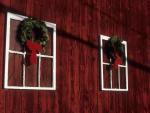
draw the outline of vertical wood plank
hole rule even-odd
[[[58,87],[56,84],[56,88],[57,90],[55,91],[39,91],[38,95],[39,95],[38,97],[39,101],[38,103],[39,113],[59,113],[58,110],[58,104],[57,97],[58,99],[56,92],[57,92],[58,88]],[[41,7],[40,19],[46,21],[50,22],[55,23],[55,0],[50,0],[52,1],[42,2],[40,3]],[[45,62],[45,63],[50,64],[46,66],[48,67],[42,67],[43,69],[43,75],[41,72],[41,81],[42,83],[42,79],[45,77],[44,73],[46,73],[48,78],[51,77],[51,80],[47,82],[50,82],[48,83],[52,85],[52,61],[53,63],[52,58],[51,60],[47,60],[47,62]],[[52,45],[53,47],[52,41],[53,39],[51,34],[48,35],[50,35],[50,39],[49,42],[46,47],[46,52],[43,54],[53,55],[52,52]],[[42,61],[44,64],[44,59],[43,58]],[[47,79],[45,79],[45,84],[46,82],[46,80],[49,80]],[[47,13],[44,12],[47,11]],[[53,32],[52,30],[51,33]],[[43,66],[45,65],[40,65]],[[57,83],[57,81],[55,82]],[[56,26],[57,28],[57,25]],[[56,76],[57,78],[57,75]],[[44,81],[43,82],[44,84]]]
[[[22,94],[22,113],[38,113],[39,109],[38,108],[38,91],[32,90],[28,91],[23,91]],[[41,1],[39,0],[35,1],[31,0],[27,0],[26,5],[26,10],[25,10],[27,15],[28,15],[35,18],[39,18],[40,16],[40,15],[39,10],[40,12],[40,5],[38,3]],[[32,84],[32,86],[34,82],[34,85],[37,85],[37,69],[35,65],[31,67],[27,67],[29,68],[29,72],[28,70],[29,73],[27,73],[28,75],[26,76],[31,77],[28,79],[33,78]],[[38,12],[39,14],[38,16],[37,14]],[[33,71],[31,70],[34,69]]]
[[[70,90],[70,73],[69,69],[70,67],[69,62],[70,62],[68,54],[70,48],[69,46],[69,42],[70,42],[66,35],[67,34],[66,31],[68,24],[70,24],[70,21],[67,22],[67,18],[69,14],[69,12],[68,8],[72,6],[72,4],[70,4],[70,6],[67,5],[69,1],[69,0],[62,1],[56,0],[56,16],[57,32],[57,48],[58,46],[57,53],[57,66],[59,70],[57,76],[58,79],[57,84],[57,91],[59,106],[58,111],[62,113],[69,112],[71,112],[70,106],[72,106],[68,103],[70,103],[70,99],[69,101],[71,95]],[[63,17],[61,18],[57,18],[58,17]]]
[[[38,113],[39,112],[38,105],[38,91],[29,90],[31,91],[28,90],[26,91],[22,91],[22,113]]]
[[[87,43],[80,43],[80,64],[79,68],[80,78],[80,112],[85,113],[96,113],[98,112],[97,103],[97,95],[98,87],[97,83],[98,83],[97,79],[97,75],[93,74],[94,73],[96,72],[97,74],[97,55],[98,55],[97,51],[98,43],[96,33],[95,25],[93,24],[97,19],[95,18],[95,14],[93,10],[95,8],[94,6],[94,2],[96,1],[87,0],[89,1],[83,1],[82,4],[80,14],[81,12],[80,23],[80,34],[81,40],[85,40],[83,41]]]
[[[64,38],[68,39],[69,43],[68,44],[68,64],[69,64],[68,68],[68,72],[67,72],[70,77],[69,80],[69,86],[70,84],[69,88],[68,86],[70,95],[69,98],[69,107],[70,111],[68,112],[75,113],[79,113],[80,111],[80,106],[79,108],[80,103],[79,84],[79,68],[78,68],[80,64],[79,63],[79,51],[77,51],[81,48],[79,48],[80,44],[79,39],[80,41],[80,31],[76,28],[79,28],[80,22],[80,1],[76,0],[78,1],[72,2],[74,1],[67,1],[67,10],[66,23],[68,23],[66,27],[66,32],[68,35],[67,37],[67,34]],[[69,12],[71,11],[72,13]],[[76,58],[78,59],[75,59]]]
[[[6,113],[5,110],[6,104],[4,103],[6,103],[5,99],[6,95],[6,93],[3,89],[4,83],[3,79],[4,81],[4,75],[3,77],[4,73],[4,70],[3,72],[4,68],[3,66],[4,64],[4,52],[5,54],[4,50],[5,42],[5,37],[4,39],[5,35],[5,9],[10,6],[10,0],[6,0],[4,1],[0,1],[0,8],[1,6],[0,11],[0,32],[1,30],[0,37],[0,41],[1,39],[0,44],[0,54],[1,52],[0,61],[0,112],[2,113]]]
[[[9,91],[6,91],[6,95],[5,93],[6,99],[5,97],[6,104],[4,105],[6,105],[5,109],[5,113],[13,113],[17,112],[18,113],[22,113],[22,106],[21,108],[22,102],[21,98],[22,96],[20,91],[7,90]]]
[[[12,113],[16,112],[18,113],[22,113],[22,99],[21,101],[22,96],[20,91],[14,91],[8,90],[7,92],[6,90],[5,97],[5,104],[7,107],[6,106],[5,109],[5,113]],[[11,0],[10,3],[10,8],[8,8],[9,10],[21,12],[21,13],[25,12],[26,4],[26,0],[22,1],[23,2],[18,2],[14,0]],[[9,106],[9,109],[8,107]]]

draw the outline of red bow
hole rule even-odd
[[[31,40],[27,40],[25,46],[26,44],[27,53],[26,58],[28,66],[29,65],[36,64],[37,60],[36,58],[36,54],[42,51],[42,46],[38,43],[34,42]]]
[[[122,60],[120,56],[118,54],[114,55],[116,56],[116,58],[112,66],[114,67],[112,68],[116,68],[114,69],[118,68],[119,63],[120,64],[122,64]]]

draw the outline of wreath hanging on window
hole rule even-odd
[[[110,64],[110,68],[118,68],[118,65],[123,63],[125,59],[124,52],[124,47],[121,40],[117,37],[115,36],[114,36],[110,38],[107,42],[105,46],[105,49],[106,55],[108,59]]]
[[[28,65],[36,64],[37,59],[36,58],[36,54],[42,51],[46,45],[49,39],[48,29],[45,23],[41,21],[35,20],[31,18],[28,18],[21,21],[19,28],[19,40],[22,45],[24,45],[25,49],[27,53],[26,56],[26,60]]]

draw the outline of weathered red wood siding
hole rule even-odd
[[[149,35],[150,35],[150,0],[0,0],[0,54],[1,52],[0,61],[0,113],[150,113],[150,39]],[[6,21],[5,15],[7,11],[9,11],[25,15],[52,22],[57,24],[57,90],[55,91],[8,90],[3,90],[4,68],[5,23]],[[99,81],[100,73],[99,61],[98,38],[100,34],[111,36],[113,34],[118,35],[128,42],[128,52],[129,74],[129,92],[102,92],[100,89],[100,79]]]

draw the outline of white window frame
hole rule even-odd
[[[23,66],[23,86],[9,86],[8,83],[8,72],[9,68],[8,70],[9,60],[9,53],[17,54],[19,55],[23,55],[24,60],[25,59],[26,53],[25,51],[23,52],[11,50],[9,49],[10,37],[10,20],[12,19],[21,21],[28,17],[16,14],[9,12],[7,12],[7,17],[6,34],[6,39],[5,56],[5,64],[4,77],[5,75],[4,80],[4,88],[7,89],[21,89],[38,90],[56,90],[56,24],[48,22],[46,22],[44,21],[47,27],[52,28],[53,30],[53,55],[51,56],[47,55],[37,54],[37,57],[39,57],[38,64],[39,65],[38,68],[38,86],[34,87],[33,85],[32,87],[28,86],[25,85],[25,69],[26,67],[24,63]],[[53,69],[52,74],[52,86],[50,87],[41,87],[40,84],[40,68],[41,58],[49,58],[53,60],[52,67]]]
[[[107,40],[106,41],[110,39],[110,37],[104,35],[100,35],[100,55],[101,61],[100,59],[101,69],[101,87],[102,91],[128,91],[128,70],[127,55],[127,43],[128,42],[124,41],[121,43],[125,45],[125,56],[126,60],[125,61],[125,65],[118,65],[118,80],[119,87],[117,88],[112,88],[112,78],[113,74],[112,76],[112,70],[110,70],[110,88],[105,88],[104,85],[104,80],[103,69],[103,65],[110,65],[110,63],[106,62],[103,61],[103,40]],[[126,80],[125,78],[126,82],[126,88],[120,88],[120,75],[119,71],[120,73],[120,68],[119,67],[124,67],[125,69],[125,74]]]

